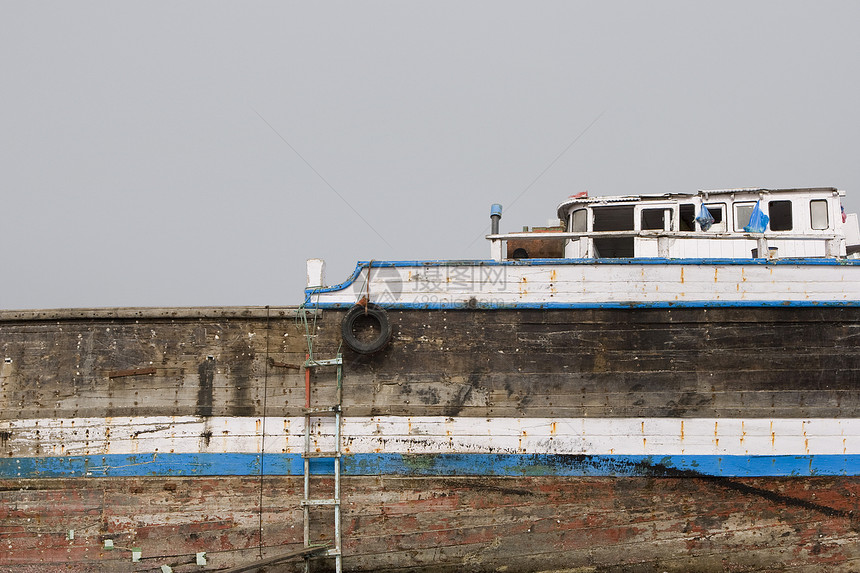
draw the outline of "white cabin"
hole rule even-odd
[[[600,259],[640,258],[701,259],[854,257],[860,250],[860,228],[856,214],[844,214],[841,203],[844,192],[833,188],[807,188],[803,189],[738,189],[701,191],[691,194],[588,197],[584,194],[572,196],[558,206],[558,226],[539,227],[514,233],[489,235],[492,258],[496,260],[539,258]],[[764,232],[745,231],[756,204],[769,219]],[[698,219],[705,205],[714,222],[704,227]]]

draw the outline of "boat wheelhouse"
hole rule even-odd
[[[517,233],[489,235],[493,260],[540,258],[743,258],[780,258],[843,257],[854,254],[860,249],[860,233],[856,214],[845,215],[840,202],[846,193],[831,187],[797,189],[761,189],[753,188],[703,191],[693,194],[675,194],[599,197],[589,197],[585,194],[573,195],[558,206],[558,224]],[[757,207],[769,219],[760,233],[750,230],[750,219]],[[711,217],[702,218],[703,208]]]

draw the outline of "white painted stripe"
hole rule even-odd
[[[370,289],[372,300],[382,303],[415,304],[464,302],[474,297],[480,302],[492,304],[594,303],[716,301],[735,302],[788,301],[798,302],[815,301],[843,302],[860,300],[860,265],[765,265],[761,264],[735,265],[702,263],[692,264],[628,264],[563,265],[512,265],[486,266],[462,264],[448,265],[383,267],[370,269]],[[311,294],[311,303],[353,305],[368,289],[365,267],[352,283],[340,290]]]
[[[409,417],[387,416],[379,417],[345,417],[343,421],[344,451],[350,453],[492,453],[625,455],[740,455],[744,456],[860,454],[860,419],[583,418],[531,418]],[[0,452],[2,457],[159,453],[260,453],[263,440],[262,419],[247,417],[215,417],[206,419],[190,417],[89,418],[8,420],[0,422],[0,431],[9,432]],[[275,418],[266,419],[265,452],[270,453],[301,453],[304,442],[304,417]],[[333,449],[334,418],[313,418],[311,431],[312,447],[326,452]]]

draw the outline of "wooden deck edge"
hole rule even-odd
[[[301,312],[319,316],[323,313],[319,310],[305,309],[299,306],[228,306],[223,307],[140,307],[61,309],[11,310],[0,310],[0,322],[56,321],[63,320],[154,319],[222,318],[293,318],[299,316]]]

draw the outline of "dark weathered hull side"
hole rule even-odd
[[[719,308],[663,310],[391,311],[394,337],[387,349],[369,358],[345,352],[344,406],[346,415],[600,417],[802,417],[847,418],[860,416],[860,344],[860,308]],[[292,318],[235,317],[119,320],[0,321],[0,350],[10,362],[3,366],[2,419],[143,416],[262,416],[300,416],[304,398],[304,375],[299,369],[307,350],[304,325]],[[340,346],[341,311],[326,311],[315,323],[314,353],[321,358],[333,356]],[[313,378],[315,397],[322,403],[335,399],[333,377],[324,371]]]
[[[857,515],[860,483],[854,478],[543,478],[424,478],[383,476],[344,479],[344,566],[347,571],[409,570],[426,572],[579,570],[586,571],[856,571],[860,564]],[[301,477],[231,478],[193,478],[60,479],[20,481],[0,480],[0,538],[3,544],[2,569],[11,573],[40,572],[152,571],[169,564],[176,571],[202,570],[194,564],[196,552],[206,552],[208,570],[253,563],[259,557],[281,554],[301,546]],[[330,527],[312,530],[314,542],[330,541]],[[133,564],[129,547],[141,549],[142,561]],[[111,539],[119,549],[103,550],[104,539]],[[327,569],[332,563],[320,560],[316,568]],[[291,571],[296,567],[284,565],[274,570]]]
[[[860,382],[860,308],[720,308],[708,309],[548,310],[504,311],[391,311],[395,337],[388,349],[370,358],[347,354],[351,413],[404,415],[610,417],[855,417],[860,415],[860,396],[853,390]],[[321,325],[322,341],[340,326],[338,316],[332,316]],[[335,348],[320,346],[320,351],[333,352]],[[355,396],[373,398],[362,403]]]

